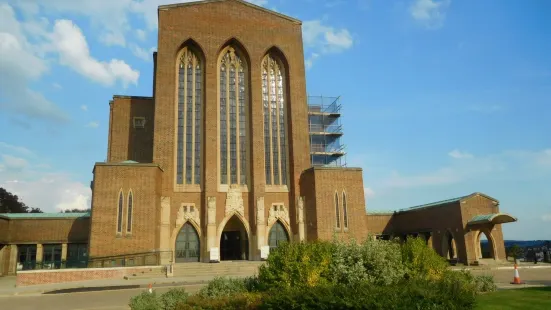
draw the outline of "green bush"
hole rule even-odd
[[[497,287],[494,281],[494,280],[493,276],[487,275],[481,275],[475,277],[474,280],[476,284],[477,290],[477,292],[482,292],[480,293],[487,292],[493,292],[497,290]]]
[[[405,266],[408,277],[418,277],[437,280],[441,278],[449,265],[448,262],[431,248],[427,246],[422,238],[408,238],[405,243],[401,246],[402,260]]]
[[[329,277],[334,283],[347,284],[364,281],[376,284],[385,285],[395,283],[403,279],[406,270],[402,260],[399,243],[368,238],[367,240],[360,244],[358,244],[353,240],[347,243],[334,241],[332,258]]]
[[[231,296],[208,297],[199,295],[190,296],[185,304],[179,304],[176,310],[249,310],[258,309],[262,299],[262,295],[258,293],[239,293]]]
[[[453,281],[445,282],[416,279],[389,285],[376,285],[366,282],[357,283],[352,285],[322,285],[314,287],[292,288],[285,290],[272,291],[265,295],[263,302],[258,309],[340,309],[379,309],[383,310],[402,309],[431,309],[454,310],[472,309],[475,302],[475,293],[464,286],[453,286]]]
[[[167,310],[172,310],[177,309],[177,304],[181,304],[186,302],[189,295],[188,294],[184,289],[180,289],[174,288],[166,292],[160,296],[160,303],[163,307],[160,309]]]
[[[273,287],[281,287],[286,288],[298,286],[314,286],[327,283],[334,245],[333,243],[321,241],[310,243],[286,243],[278,247],[275,251],[271,252],[266,263],[259,268],[259,283],[262,289],[267,289]]]
[[[142,293],[131,298],[129,305],[132,310],[160,310],[162,306],[159,300],[155,291],[152,293],[146,292],[142,292]]]
[[[223,277],[217,277],[212,280],[204,287],[199,291],[198,295],[206,298],[221,297],[225,297],[247,292],[247,288],[246,283],[247,279],[243,279]]]

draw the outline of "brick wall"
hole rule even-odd
[[[154,109],[154,100],[150,97],[115,96],[110,103],[110,122],[108,144],[108,162],[118,162],[128,160],[133,160],[142,163],[151,163],[153,156]],[[145,128],[133,128],[133,117],[145,117]]]
[[[56,219],[37,218],[33,219],[10,219],[9,241],[11,244],[24,243],[65,243],[69,242],[78,243],[87,243],[90,224],[89,218],[68,218]]]
[[[368,214],[366,220],[367,224],[367,228],[370,234],[378,235],[381,234],[390,234],[394,229],[392,225],[392,221],[391,221],[393,214],[392,213],[388,214]]]
[[[91,258],[115,255],[139,253],[154,250],[158,247],[159,230],[158,230],[160,198],[160,183],[162,171],[158,166],[151,164],[111,164],[97,163],[94,170],[94,185],[93,190],[89,254]],[[122,233],[117,235],[117,216],[119,192],[122,188],[124,200],[123,207],[123,220]],[[132,231],[128,234],[126,221],[127,213],[128,193],[131,189],[133,194],[133,208]]]
[[[51,270],[43,270],[21,271],[18,272],[16,278],[16,285],[17,287],[47,284],[63,283],[81,281],[112,279],[123,279],[124,276],[127,276],[144,271],[156,271],[161,272],[163,267],[159,266],[146,266],[144,267],[128,267],[106,268],[69,269]]]
[[[0,218],[0,244],[4,244],[8,242],[9,238],[9,223],[8,219],[2,218]]]
[[[365,208],[365,201],[362,174],[361,168],[340,168],[316,167],[311,168],[304,172],[303,177],[311,180],[313,175],[314,182],[311,186],[315,186],[315,190],[306,189],[302,192],[306,195],[307,212],[311,210],[311,201],[315,201],[316,214],[315,219],[317,226],[315,233],[319,239],[330,240],[335,235],[340,238],[347,239],[354,238],[359,241],[364,240],[368,235],[368,231]],[[336,229],[336,220],[335,193],[338,193],[339,199],[340,228]],[[348,218],[348,230],[344,227],[343,191],[346,195]],[[307,214],[307,221],[306,225],[310,226],[310,221],[311,217]],[[309,196],[314,192],[316,196]],[[307,227],[310,231],[311,227]]]

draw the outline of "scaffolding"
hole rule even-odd
[[[322,166],[345,167],[346,163],[345,157],[346,153],[344,144],[340,141],[343,134],[342,126],[340,122],[341,116],[341,110],[340,97],[312,96],[308,96],[308,115],[310,142],[310,154],[312,166]]]

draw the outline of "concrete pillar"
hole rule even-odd
[[[12,245],[8,246],[10,247],[9,252],[8,274],[11,275],[15,274],[17,269],[18,254],[18,250],[17,245],[12,244]]]
[[[256,242],[257,240],[257,245],[254,257],[255,256],[257,260],[261,260],[261,251],[262,247],[266,245],[266,219],[264,201],[264,197],[259,197],[256,202],[257,206],[256,223],[257,233]]]
[[[205,259],[206,262],[210,261],[210,257],[211,249],[218,247],[216,240],[217,235],[216,222],[216,197],[208,197],[207,200],[207,248],[206,253],[207,251],[207,256]],[[219,248],[218,251],[219,254]]]
[[[160,220],[161,223],[160,228],[160,233],[159,248],[161,252],[159,259],[159,264],[164,265],[169,264],[172,260],[174,254],[169,251],[174,247],[170,243],[171,240],[170,235],[170,216],[171,202],[170,197],[161,197]]]
[[[304,199],[301,195],[298,199],[297,208],[297,212],[298,212],[297,216],[299,239],[300,242],[305,241],[305,235],[304,214]]]
[[[37,244],[37,245],[36,262],[38,263],[43,261],[43,245],[41,244]]]
[[[67,243],[63,243],[62,246],[61,259],[62,261],[66,261],[67,259],[67,253],[68,245]]]

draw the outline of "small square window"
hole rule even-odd
[[[144,128],[145,126],[145,117],[134,117],[133,120],[133,124],[134,128]]]

